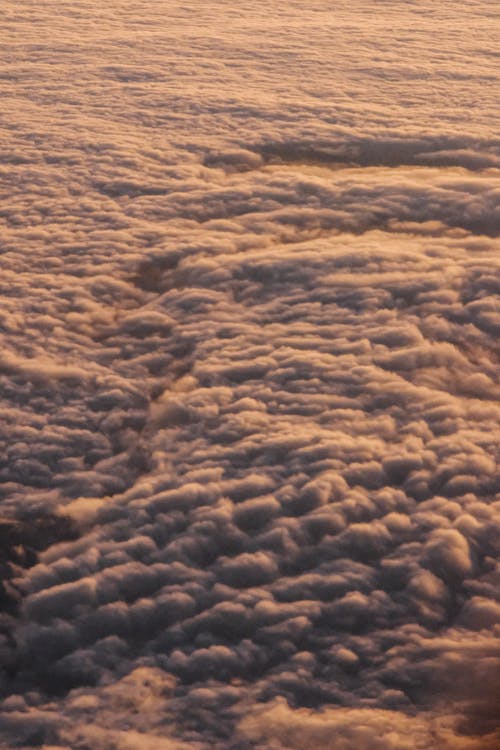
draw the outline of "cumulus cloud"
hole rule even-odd
[[[7,185],[2,204],[0,407],[1,485],[0,741],[4,746],[116,750],[363,748],[492,750],[499,745],[498,711],[500,510],[499,443],[500,144],[496,132],[498,75],[491,3],[391,3],[375,14],[372,2],[246,3],[110,3],[99,9],[84,1],[18,6],[8,0],[4,19],[5,59],[1,178]]]
[[[451,717],[444,717],[438,720],[434,717],[412,717],[399,712],[379,709],[374,710],[349,708],[328,709],[319,713],[303,710],[293,710],[279,699],[272,705],[242,719],[241,726],[242,733],[254,742],[268,742],[267,748],[290,748],[301,750],[314,746],[343,750],[352,748],[382,750],[388,749],[409,750],[434,746],[443,750],[450,748],[492,750],[498,746],[498,731],[482,737],[472,736],[458,738],[453,730]]]

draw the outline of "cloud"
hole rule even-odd
[[[161,713],[166,711],[174,684],[162,671],[139,666],[120,681],[96,691],[81,689],[73,693],[61,714],[54,710],[41,710],[34,708],[23,711],[11,698],[6,707],[3,719],[3,731],[15,747],[41,746],[47,748],[77,747],[82,748],[98,748],[102,750],[117,750],[122,747],[128,750],[149,750],[155,747],[165,750],[197,750],[201,747],[198,742],[187,743],[158,731],[158,721]],[[135,716],[135,729],[131,728],[130,716]],[[97,708],[99,719],[95,721]]]
[[[499,471],[499,141],[496,133],[498,69],[491,4],[389,3],[380,14],[367,2],[245,3],[110,3],[105,5],[6,2],[1,177],[8,185],[2,205],[0,411],[2,522],[0,644],[0,743],[16,747],[173,749],[390,748],[492,749],[498,745],[498,639]]]
[[[244,718],[240,724],[242,733],[255,743],[268,742],[267,747],[302,749],[316,745],[337,750],[348,750],[354,746],[362,750],[370,748],[397,748],[402,750],[434,746],[442,749],[456,747],[466,749],[498,747],[498,732],[484,737],[473,736],[458,738],[450,727],[450,717],[445,717],[441,720],[413,717],[396,711],[347,708],[328,709],[319,713],[303,710],[294,710],[278,699],[274,704]]]

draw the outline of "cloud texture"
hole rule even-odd
[[[498,13],[487,0],[468,3],[339,2],[165,3],[14,3],[8,0],[1,24],[5,58],[3,71],[1,319],[1,512],[10,535],[0,559],[6,604],[0,616],[0,740],[5,747],[86,750],[303,750],[318,746],[330,750],[496,750],[500,744],[498,716],[500,655],[500,473],[500,347],[500,142],[496,134],[499,87],[494,28]]]

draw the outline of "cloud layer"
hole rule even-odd
[[[110,3],[100,9],[84,1],[36,5],[8,3],[1,25],[6,40],[1,177],[7,187],[2,204],[0,408],[2,514],[10,536],[0,561],[7,605],[0,615],[0,738],[5,747],[90,750],[154,750],[353,748],[495,750],[498,746],[500,476],[498,471],[500,324],[500,143],[495,133],[498,86],[492,3],[389,3],[377,14],[369,2],[251,3]]]

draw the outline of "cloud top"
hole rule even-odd
[[[7,186],[2,204],[0,408],[2,526],[9,540],[0,554],[3,610],[0,615],[0,741],[7,747],[148,750],[355,748],[492,750],[498,746],[500,480],[498,471],[500,284],[499,226],[500,144],[496,131],[498,68],[495,62],[494,12],[490,3],[388,3],[376,13],[369,2],[247,3],[136,4],[28,3],[6,3],[2,178]]]

